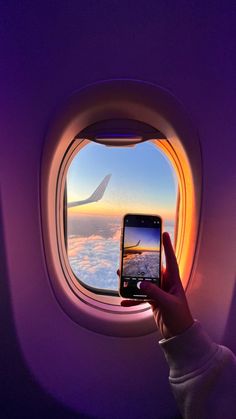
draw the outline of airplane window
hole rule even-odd
[[[123,216],[127,213],[136,213],[159,214],[163,219],[163,230],[169,232],[174,243],[175,235],[175,226],[178,198],[178,183],[175,170],[163,151],[159,149],[154,141],[147,141],[131,147],[110,147],[90,141],[88,141],[84,147],[80,147],[74,154],[67,171],[65,190],[65,238],[68,260],[73,274],[78,282],[96,293],[105,293],[117,295],[118,289],[118,278],[116,272],[119,266],[120,244],[120,230]]]
[[[163,220],[163,230],[169,231],[174,245],[184,289],[194,280],[200,235],[202,199],[202,166],[201,151],[198,133],[182,105],[166,90],[145,82],[133,80],[109,80],[87,86],[70,96],[50,126],[46,135],[41,167],[40,190],[41,226],[47,272],[56,298],[63,309],[72,319],[83,327],[111,336],[139,336],[153,332],[153,317],[148,303],[130,307],[121,306],[121,298],[118,293],[119,280],[116,272],[120,262],[120,232],[123,216],[128,213],[143,213],[160,215]]]

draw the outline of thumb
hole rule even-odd
[[[164,231],[163,236],[163,242],[166,259],[166,265],[168,272],[169,272],[175,275],[177,274],[178,276],[178,267],[175,254],[173,249],[170,237],[168,233]]]
[[[166,307],[169,305],[171,298],[170,294],[169,294],[156,285],[152,283],[146,281],[142,281],[140,285],[140,289],[143,291],[144,291],[147,296],[161,307]]]

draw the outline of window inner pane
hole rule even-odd
[[[69,166],[67,174],[67,247],[69,263],[78,281],[88,286],[103,290],[118,291],[118,278],[116,272],[119,266],[120,248],[120,232],[123,216],[127,213],[157,214],[163,218],[163,231],[168,231],[173,241],[174,235],[178,186],[175,172],[169,161],[162,151],[153,143],[149,141],[130,147],[110,147],[92,142],[79,150]]]

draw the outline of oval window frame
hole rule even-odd
[[[149,83],[133,80],[122,80],[105,81],[88,86],[73,94],[58,114],[48,131],[42,156],[41,173],[41,216],[43,241],[47,270],[54,293],[63,310],[76,322],[81,326],[100,333],[115,336],[139,336],[155,332],[155,326],[152,313],[149,304],[143,304],[138,307],[130,307],[124,308],[105,299],[98,301],[95,294],[85,297],[82,291],[76,292],[66,278],[63,252],[62,247],[62,233],[63,201],[60,177],[64,158],[74,138],[86,127],[102,120],[125,118],[132,119],[146,123],[163,133],[167,139],[163,141],[158,140],[158,145],[165,153],[175,168],[179,183],[180,192],[178,218],[178,232],[176,244],[176,254],[179,264],[182,281],[186,289],[193,275],[196,258],[200,228],[202,181],[202,164],[200,144],[197,133],[190,119],[181,105],[168,91]]]

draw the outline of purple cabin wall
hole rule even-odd
[[[137,338],[114,338],[103,336],[81,328],[66,315],[56,301],[49,282],[45,265],[40,228],[39,195],[40,160],[47,127],[57,110],[72,92],[95,81],[114,78],[129,78],[149,81],[169,90],[185,107],[199,132],[203,157],[204,178],[202,239],[197,262],[196,272],[188,291],[190,303],[195,316],[199,318],[213,337],[219,341],[225,336],[229,346],[235,347],[235,337],[230,333],[236,303],[231,302],[235,271],[235,242],[233,238],[236,222],[235,177],[236,85],[235,30],[236,7],[233,2],[155,1],[103,1],[40,2],[17,1],[1,3],[0,24],[1,37],[0,96],[1,150],[0,154],[1,190],[6,266],[3,275],[9,289],[9,302],[13,317],[16,343],[27,367],[41,390],[65,406],[82,415],[104,419],[112,418],[153,419],[176,418],[178,413],[168,385],[168,369],[158,345],[158,334]],[[140,360],[145,369],[140,371]],[[217,253],[219,265],[214,261]],[[224,302],[220,297],[224,290]]]

